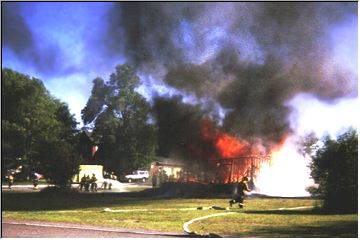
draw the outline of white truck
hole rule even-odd
[[[147,182],[146,181],[149,177],[149,172],[147,171],[141,170],[137,170],[135,171],[131,174],[125,176],[125,178],[129,183],[137,181]]]

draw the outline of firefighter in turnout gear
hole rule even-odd
[[[11,189],[12,186],[14,181],[14,177],[11,173],[7,178],[8,178],[8,189]]]
[[[92,192],[97,191],[97,182],[96,184],[97,179],[95,175],[96,174],[92,174],[92,176],[90,180],[91,188],[90,186]]]
[[[250,192],[250,190],[247,183],[248,181],[248,177],[243,177],[241,181],[238,183],[236,185],[233,200],[232,198],[229,202],[231,208],[233,204],[238,203],[239,203],[239,208],[243,208],[244,206],[245,191]]]
[[[88,174],[85,179],[85,191],[87,191],[88,192],[90,188],[90,180],[91,182],[90,177]]]
[[[79,187],[81,191],[84,187],[85,189],[86,180],[86,176],[85,173],[81,179]]]

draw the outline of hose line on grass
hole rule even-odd
[[[102,211],[105,212],[134,212],[138,211],[140,212],[157,211],[187,211],[206,210],[229,210],[228,206],[227,208],[215,206],[203,206],[201,207],[183,208],[166,208],[148,209],[115,209],[115,210],[108,208],[106,208]]]
[[[114,210],[109,208],[105,208],[102,212],[134,212],[138,211],[139,212],[160,211],[186,211],[207,210],[230,210],[228,207],[224,208],[225,207],[211,206],[201,206],[203,207],[181,208],[168,208],[146,209],[118,209]],[[186,235],[201,236],[205,236],[200,234],[194,231],[190,231],[189,227],[192,223],[213,217],[228,215],[238,213],[236,212],[224,212],[222,213],[217,213],[204,216],[189,220],[183,224],[183,228],[184,232]],[[313,208],[312,207],[314,206],[301,206],[297,207],[287,208],[268,209],[266,210],[273,211],[292,210]],[[212,235],[217,236],[216,234],[210,233],[206,235],[206,236],[210,236]]]
[[[209,218],[214,217],[227,215],[236,213],[238,212],[226,212],[224,213],[220,213],[208,215],[201,217],[196,218],[184,223],[183,225],[184,233],[187,235],[202,236],[206,236],[217,235],[213,233],[210,233],[206,235],[202,235],[198,233],[195,231],[190,231],[189,226],[191,224],[197,221],[200,221]],[[266,210],[273,211],[292,210],[304,209],[313,208],[313,206],[300,206],[298,207],[286,208],[268,209]],[[218,237],[220,237],[219,235]],[[228,208],[227,209],[228,211]]]

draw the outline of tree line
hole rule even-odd
[[[139,168],[147,167],[150,162],[154,160],[157,143],[155,124],[149,122],[150,105],[135,89],[140,83],[139,77],[129,65],[118,65],[108,81],[98,78],[93,81],[93,87],[90,98],[81,113],[85,127],[81,129],[77,128],[78,123],[70,112],[67,104],[53,97],[46,89],[41,80],[33,78],[9,69],[2,69],[2,145],[3,161],[2,176],[6,176],[7,170],[22,166],[22,171],[19,177],[25,179],[35,172],[41,173],[48,181],[61,187],[69,187],[73,176],[78,172],[80,163],[92,163],[103,164],[106,169],[119,175],[127,171]],[[99,150],[93,155],[90,149],[96,144]]]

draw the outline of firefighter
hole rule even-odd
[[[37,173],[34,173],[33,178],[33,184],[34,188],[38,188],[37,187],[39,181],[39,177]]]
[[[183,170],[180,170],[178,173],[178,182],[184,182],[184,174]]]
[[[14,177],[11,173],[8,177],[8,187],[10,190],[12,186],[14,181]]]
[[[85,179],[85,191],[89,192],[87,191],[89,191],[90,183],[90,178],[88,174]]]
[[[161,184],[162,184],[168,181],[168,176],[165,170],[163,169],[161,173],[161,182],[160,180]]]
[[[158,187],[156,186],[157,180],[157,174],[154,170],[154,172],[152,176],[152,184],[153,188],[154,188]]]
[[[250,190],[247,183],[248,181],[248,177],[243,177],[241,181],[240,182],[236,184],[235,191],[233,199],[232,198],[229,202],[231,208],[233,204],[238,203],[239,203],[239,208],[243,208],[244,206],[245,191],[250,192]]]
[[[86,179],[86,175],[84,174],[80,181],[80,187],[79,185],[80,188],[80,192],[84,187],[85,189]]]
[[[91,185],[91,191],[97,191],[97,182],[96,184],[97,179],[94,173],[93,173],[90,181]]]
[[[169,182],[175,182],[175,178],[174,174],[171,174],[169,177]]]
[[[104,181],[100,188],[103,188],[105,191],[107,188],[108,184],[106,180],[104,180]]]

